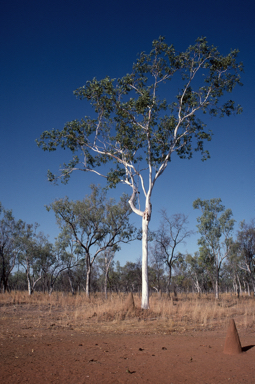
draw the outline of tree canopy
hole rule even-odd
[[[55,151],[58,147],[71,150],[72,156],[68,164],[63,164],[58,175],[48,172],[48,180],[67,182],[72,172],[77,170],[95,173],[107,179],[108,187],[114,187],[120,182],[131,187],[132,192],[129,203],[133,211],[142,217],[143,233],[143,281],[142,308],[149,308],[148,287],[148,226],[151,216],[151,194],[156,181],[166,168],[174,152],[181,158],[191,158],[195,150],[201,152],[203,161],[209,157],[209,152],[204,147],[204,141],[211,141],[212,134],[201,119],[203,115],[207,113],[212,116],[223,116],[241,112],[242,108],[231,100],[227,100],[224,95],[232,91],[236,84],[240,84],[240,73],[243,69],[242,64],[237,62],[238,50],[232,50],[224,57],[214,45],[209,45],[205,37],[198,38],[194,45],[189,46],[185,52],[177,52],[173,45],[167,45],[163,36],[152,42],[152,49],[150,53],[142,52],[134,64],[131,72],[118,79],[113,79],[108,76],[101,80],[94,78],[74,92],[78,99],[87,100],[95,111],[93,117],[86,116],[80,120],[74,120],[65,124],[62,130],[53,129],[42,133],[41,138],[36,143],[46,151]],[[140,190],[144,196],[144,209],[135,203],[140,201]],[[110,162],[107,172],[102,166]],[[179,85],[173,90],[175,82]],[[171,79],[177,80],[170,84]]]
[[[86,292],[89,297],[90,291],[90,278],[92,266],[97,256],[107,250],[115,252],[120,249],[121,243],[128,243],[137,238],[136,229],[129,221],[129,217],[132,211],[128,203],[128,196],[124,194],[121,198],[119,203],[116,203],[114,199],[107,200],[105,191],[94,185],[91,185],[92,192],[81,201],[71,201],[67,198],[57,200],[47,208],[52,209],[56,215],[57,221],[62,231],[59,238],[61,239],[60,243],[66,248],[66,242],[71,240],[75,243],[74,253],[80,254],[84,259],[86,264],[87,273]]]
[[[200,245],[200,256],[208,270],[209,270],[214,279],[213,283],[215,283],[215,295],[218,300],[219,296],[219,273],[223,262],[229,254],[233,243],[232,234],[235,221],[232,217],[232,209],[225,209],[220,198],[213,198],[215,199],[205,200],[198,199],[193,202],[193,208],[202,210],[202,215],[197,218],[198,224],[198,231],[201,236],[197,243]]]

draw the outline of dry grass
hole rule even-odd
[[[2,319],[9,317],[27,327],[33,327],[39,329],[45,327],[55,329],[61,327],[81,330],[83,332],[95,332],[99,333],[108,332],[157,333],[185,332],[193,330],[212,330],[226,327],[230,318],[234,318],[238,328],[247,329],[255,325],[255,298],[246,296],[238,298],[229,294],[222,294],[220,300],[216,301],[212,295],[202,295],[199,298],[196,294],[179,295],[177,300],[171,299],[163,294],[161,298],[154,293],[150,298],[150,310],[140,310],[140,297],[135,294],[134,299],[136,307],[135,311],[127,311],[123,309],[127,296],[123,294],[111,294],[106,301],[101,293],[91,295],[90,300],[83,294],[74,296],[67,294],[54,292],[51,296],[41,293],[35,293],[30,297],[24,292],[12,292],[0,295],[0,314]]]

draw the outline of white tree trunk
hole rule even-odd
[[[148,276],[148,231],[149,219],[148,212],[149,211],[145,210],[142,221],[142,295],[141,308],[144,309],[149,309],[149,295]]]
[[[218,301],[219,297],[219,280],[217,275],[215,285],[215,297]]]
[[[91,274],[91,270],[90,265],[88,269],[87,268],[86,279],[86,295],[88,299],[90,296],[90,282]]]
[[[28,295],[30,296],[32,294],[32,290],[31,283],[29,275],[27,276],[28,288]]]
[[[130,206],[134,213],[135,213],[142,217],[142,292],[141,309],[149,309],[149,297],[148,274],[148,229],[149,223],[151,216],[152,204],[151,206],[150,199],[152,190],[152,186],[150,182],[150,191],[146,194],[144,189],[144,193],[146,197],[145,211],[143,212],[135,207],[134,203],[134,199],[136,195],[136,190],[137,189],[133,188],[133,193],[129,201]]]

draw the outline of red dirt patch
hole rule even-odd
[[[115,331],[112,323],[110,334],[104,329],[102,323],[95,323],[92,330],[86,326],[77,328],[73,325],[60,326],[53,322],[46,325],[42,323],[36,325],[28,319],[34,309],[30,308],[25,316],[20,307],[14,312],[5,312],[0,321],[0,370],[1,382],[6,384],[13,383],[62,383],[87,383],[173,383],[206,384],[219,383],[255,383],[254,371],[255,351],[255,333],[252,328],[248,331],[240,330],[239,334],[243,349],[243,353],[235,356],[225,355],[223,351],[226,333],[221,330],[217,331],[190,331],[184,334],[166,332],[166,334],[153,334],[148,328],[150,321],[144,323],[144,327],[148,330],[147,334],[135,333],[128,333],[124,328],[122,333],[119,325]],[[148,320],[153,318],[153,313],[140,310],[138,316],[147,316]]]

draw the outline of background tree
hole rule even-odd
[[[2,287],[4,293],[9,289],[8,284],[9,278],[13,269],[14,269],[20,249],[20,245],[18,239],[22,229],[23,223],[21,220],[16,221],[14,218],[11,210],[5,210],[0,202],[0,288]]]
[[[122,278],[121,274],[121,270],[120,261],[119,263],[118,259],[116,263],[112,262],[110,268],[109,267],[108,280],[111,291],[118,293],[121,291],[122,287],[121,278]]]
[[[229,253],[233,242],[231,235],[234,227],[235,220],[230,217],[232,217],[232,213],[231,209],[226,209],[221,203],[221,198],[216,199],[206,200],[197,199],[193,203],[193,208],[202,210],[202,215],[197,218],[198,224],[198,231],[201,235],[201,237],[198,241],[200,248],[200,255],[205,261],[214,277],[215,289],[215,296],[217,300],[219,297],[219,283],[220,271],[222,263],[225,260]]]
[[[151,269],[153,272],[154,278],[152,284],[152,288],[154,289],[158,292],[162,291],[164,284],[165,286],[164,273],[164,260],[163,262],[161,251],[159,246],[157,242],[154,241],[152,245],[150,247],[150,265]]]
[[[115,253],[114,249],[108,248],[103,252],[103,256],[98,261],[98,263],[102,272],[103,272],[104,288],[105,299],[107,299],[107,288],[108,284],[110,267],[112,264],[112,263]]]
[[[86,293],[88,297],[90,293],[90,282],[91,270],[96,257],[107,249],[113,250],[114,252],[120,249],[120,244],[129,242],[136,239],[136,230],[134,226],[129,223],[129,218],[131,211],[128,202],[128,195],[123,195],[117,205],[113,199],[106,200],[106,193],[94,185],[91,186],[92,191],[91,195],[86,197],[81,201],[71,201],[67,198],[58,200],[51,204],[48,208],[54,211],[59,225],[61,229],[68,232],[73,238],[73,240],[76,244],[77,250],[84,255],[85,259],[87,277],[86,278]]]
[[[65,272],[67,276],[72,294],[75,294],[74,281],[75,279],[74,274],[75,276],[74,269],[80,267],[80,268],[84,267],[84,259],[83,254],[80,248],[74,240],[73,233],[72,229],[68,226],[63,226],[61,231],[58,236],[55,243],[55,247],[62,252],[63,255],[65,255],[63,260],[65,268]]]
[[[11,273],[11,274],[8,281],[8,286],[9,286],[11,290],[21,291],[25,291],[27,288],[27,280],[25,272],[23,272],[19,270],[16,271]]]
[[[215,277],[215,270],[214,265],[210,257],[200,249],[200,251],[194,253],[194,256],[187,254],[185,258],[186,270],[189,277],[192,281],[194,289],[198,293],[207,293],[211,290],[214,285]]]
[[[202,293],[203,280],[204,274],[204,270],[200,260],[199,259],[199,254],[200,253],[196,252],[193,257],[191,254],[187,254],[185,259],[187,268],[189,275],[192,280],[195,290],[198,294]]]
[[[254,295],[255,295],[255,220],[253,219],[248,225],[244,221],[240,223],[240,230],[238,231],[237,242],[239,247],[240,255],[240,260],[239,267],[247,273],[249,277],[250,282],[252,286]]]
[[[75,120],[67,123],[62,131],[57,130],[45,131],[37,143],[45,150],[54,151],[58,147],[71,149],[73,156],[69,163],[62,166],[60,177],[66,183],[74,170],[93,172],[106,178],[109,186],[114,187],[120,182],[132,188],[132,193],[129,203],[133,211],[142,218],[142,308],[149,309],[148,272],[148,228],[152,210],[151,198],[153,189],[158,178],[162,175],[172,158],[174,151],[181,158],[191,158],[194,150],[201,152],[203,160],[209,157],[208,151],[204,150],[204,140],[211,140],[211,131],[207,132],[205,124],[199,118],[200,112],[223,116],[241,112],[241,108],[231,100],[220,103],[221,97],[227,92],[231,92],[236,84],[241,84],[239,74],[243,65],[236,62],[238,51],[233,49],[227,56],[222,56],[215,47],[209,45],[204,37],[200,38],[184,52],[177,53],[173,45],[168,46],[162,37],[152,42],[152,51],[148,54],[142,52],[135,64],[131,73],[117,80],[107,77],[102,80],[93,79],[74,92],[79,99],[86,99],[92,106],[95,112],[94,118],[85,117],[81,121]],[[172,102],[165,99],[165,95],[174,95],[169,89],[170,81],[174,76],[178,81],[178,87]],[[143,210],[137,203],[139,189],[143,198]],[[108,161],[113,164],[108,173],[104,173],[105,167],[101,168]],[[49,180],[53,181],[58,178],[49,171]]]
[[[43,273],[44,283],[46,283],[49,295],[51,295],[54,289],[54,287],[61,274],[65,271],[80,264],[74,261],[72,264],[73,256],[69,250],[64,249],[62,245],[61,246],[57,240],[55,245],[49,243],[49,247],[47,251],[44,255],[45,256],[42,263],[42,269]]]
[[[35,288],[38,283],[42,278],[42,274],[43,272],[42,268],[45,257],[45,255],[48,251],[50,246],[48,242],[46,237],[41,233],[35,233],[38,226],[37,222],[35,225],[23,223],[22,232],[18,238],[21,248],[18,258],[19,265],[23,267],[25,271],[27,280],[27,287],[29,295],[33,294]]]
[[[159,230],[157,231],[155,239],[156,243],[158,246],[158,251],[162,261],[166,264],[168,271],[167,292],[170,293],[170,287],[172,276],[172,270],[174,265],[178,260],[179,256],[179,252],[175,251],[180,244],[185,244],[185,240],[195,232],[187,229],[188,221],[188,217],[183,214],[175,214],[169,217],[166,212],[166,210],[162,210],[161,213],[162,218]]]
[[[141,261],[139,260],[135,262],[126,262],[126,264],[122,267],[121,268],[121,279],[122,289],[126,292],[140,292],[142,283],[142,274]]]
[[[226,275],[230,281],[228,285],[230,289],[233,288],[233,290],[238,296],[239,297],[246,288],[245,286],[246,284],[246,277],[247,279],[246,272],[240,268],[241,256],[239,244],[236,240],[231,247],[230,251],[227,257],[223,267],[225,271],[225,277],[226,279]],[[224,283],[226,284],[225,280]]]

